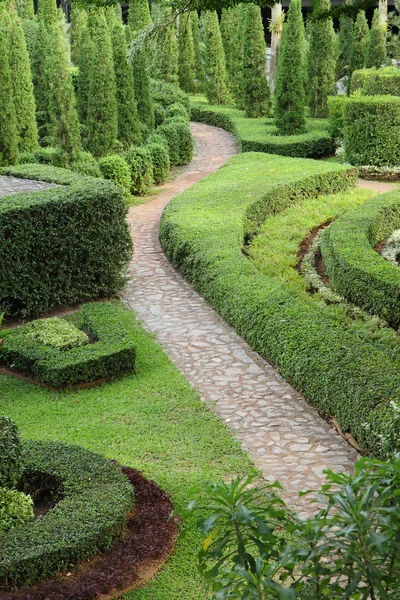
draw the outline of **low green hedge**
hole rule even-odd
[[[355,96],[349,98],[344,107],[344,136],[345,160],[354,165],[396,166],[400,164],[400,97],[394,96]]]
[[[136,353],[135,342],[131,331],[120,327],[121,311],[125,310],[123,306],[116,303],[103,302],[84,305],[82,309],[82,319],[81,328],[89,331],[93,338],[93,343],[86,344],[68,349],[59,349],[35,339],[30,336],[31,324],[23,325],[16,329],[5,331],[4,336],[3,346],[0,352],[0,364],[33,376],[40,382],[52,387],[58,387],[66,385],[92,381],[99,379],[118,375],[134,370]]]
[[[376,68],[355,70],[352,74],[351,83],[351,93],[359,92],[363,95],[371,96],[380,95],[387,95],[400,96],[400,69],[393,67],[385,67],[380,69],[374,69]]]
[[[127,515],[133,506],[133,491],[131,486],[118,468],[104,457],[79,447],[53,442],[30,441],[24,444],[26,453],[23,486],[25,492],[33,494],[40,488],[49,488],[58,493],[59,503],[40,519],[12,529],[0,536],[0,588],[11,588],[22,585],[28,586],[36,581],[53,575],[62,570],[70,569],[72,564],[107,550],[121,534],[126,523]]]
[[[327,102],[328,106],[329,114],[328,126],[330,134],[334,139],[343,139],[344,133],[344,113],[345,105],[348,100],[348,95],[337,95],[335,96],[329,96]]]
[[[164,211],[161,222],[160,239],[165,252],[171,261],[253,348],[275,364],[283,376],[302,392],[324,417],[335,416],[344,431],[350,431],[367,453],[380,456],[382,436],[391,435],[391,449],[400,451],[400,433],[392,401],[397,403],[400,396],[400,359],[394,357],[379,345],[371,334],[361,338],[351,332],[346,315],[341,317],[322,302],[315,301],[297,287],[262,274],[242,250],[245,234],[244,215],[253,213],[252,205],[265,206],[264,210],[258,212],[260,221],[271,212],[279,210],[278,193],[282,211],[293,202],[293,190],[297,203],[311,194],[323,194],[345,189],[356,180],[356,173],[341,165],[251,153],[235,156],[224,167],[195,186],[173,199]]]
[[[387,320],[397,328],[400,324],[400,269],[383,259],[374,249],[377,243],[387,238],[395,230],[400,228],[400,191],[395,191],[372,198],[359,208],[344,215],[325,230],[321,242],[321,249],[326,271],[332,283],[339,292],[354,303]]]
[[[125,267],[131,256],[132,244],[126,219],[127,206],[120,189],[109,181],[84,177],[65,169],[35,164],[10,167],[1,170],[1,174],[59,184],[63,187],[29,193],[23,193],[0,198],[0,262],[2,266],[0,281],[0,311],[10,315],[43,314],[55,306],[63,304],[73,304],[95,297],[108,296],[121,289],[125,280],[124,273]]]
[[[309,119],[307,125],[308,132],[300,135],[288,136],[278,135],[272,119],[268,118],[251,119],[246,117],[244,112],[227,106],[216,106],[208,104],[202,97],[194,97],[191,102],[191,120],[219,127],[234,135],[238,139],[242,152],[263,152],[295,157],[319,157],[334,153],[334,143],[327,129],[326,119]]]
[[[167,142],[169,154],[170,164],[174,166],[180,166],[190,163],[193,157],[194,145],[193,139],[189,125],[178,118],[172,118],[169,122],[162,125],[156,130],[156,134],[164,138]]]
[[[163,106],[165,110],[172,105],[177,103],[183,105],[189,115],[190,111],[190,104],[188,95],[177,86],[170,83],[156,80],[151,80],[151,93],[153,102]]]

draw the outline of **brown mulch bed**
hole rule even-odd
[[[305,239],[301,243],[297,255],[297,263],[295,268],[298,269],[301,263],[308,251],[310,247],[314,240],[321,231],[330,225],[334,221],[331,219],[321,224],[314,228]]]
[[[177,518],[170,518],[174,507],[167,495],[153,482],[147,479],[137,470],[127,467],[121,469],[135,489],[135,502],[134,513],[129,517],[125,534],[110,550],[79,565],[69,572],[62,573],[53,579],[40,582],[28,590],[23,588],[15,592],[0,591],[0,600],[110,600],[127,591],[146,583],[163,565],[173,549],[178,532]]]

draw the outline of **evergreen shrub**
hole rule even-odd
[[[155,184],[159,184],[167,180],[169,176],[170,168],[170,162],[168,149],[164,143],[148,143],[147,147],[150,152],[152,160],[154,181]]]
[[[328,128],[331,136],[335,139],[343,139],[344,133],[344,111],[345,105],[348,99],[347,95],[339,95],[335,96],[330,96],[327,98],[327,102],[329,114]]]
[[[152,159],[151,153],[148,148],[144,146],[136,147],[132,146],[125,154],[125,160],[130,170],[131,181],[130,188],[132,195],[142,195],[146,193],[154,182]]]
[[[119,185],[120,185],[129,190],[131,186],[131,172],[127,163],[123,157],[117,154],[113,154],[105,157],[99,160],[99,165],[102,176],[106,179],[108,179]]]
[[[166,139],[169,149],[170,163],[175,166],[187,164],[192,161],[194,146],[193,139],[189,125],[179,120],[171,120],[170,122],[165,124],[158,128],[157,133]]]
[[[163,105],[157,102],[153,103],[153,104],[155,123],[156,128],[161,125],[162,125],[166,117],[166,110]]]
[[[244,89],[243,88],[246,116],[255,118],[269,115],[271,102],[269,85],[267,80],[266,47],[261,11],[259,7],[254,4],[250,4],[247,9],[247,16],[245,25],[244,38],[243,73]]]
[[[353,72],[351,80],[351,93],[358,91],[363,95],[371,96],[378,95],[387,95],[400,96],[400,69],[393,67],[387,67],[379,69],[361,69]]]
[[[166,118],[177,117],[183,117],[188,123],[189,119],[189,114],[185,106],[179,102],[175,102],[167,107],[166,112]]]
[[[151,91],[153,102],[160,104],[165,108],[167,108],[172,104],[178,103],[183,105],[189,114],[190,110],[190,103],[188,95],[173,84],[161,81],[151,80]]]
[[[14,488],[18,483],[22,474],[23,468],[23,453],[19,435],[18,429],[14,421],[5,415],[0,415],[0,488]]]
[[[29,521],[34,519],[33,502],[30,496],[18,491],[5,488],[0,488],[0,534],[3,534],[7,531],[15,527],[23,525]]]

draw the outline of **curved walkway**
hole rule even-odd
[[[196,158],[176,180],[166,185],[153,201],[133,208],[128,213],[135,245],[135,253],[130,268],[130,280],[124,298],[127,304],[136,312],[146,328],[154,334],[171,359],[200,393],[203,400],[228,424],[268,481],[278,479],[284,487],[283,498],[303,517],[312,511],[308,497],[298,498],[298,492],[320,487],[324,469],[350,470],[358,455],[277,372],[271,365],[254,352],[178,274],[163,255],[158,239],[158,224],[163,209],[172,197],[219,168],[227,159],[238,151],[234,138],[222,130],[203,124],[191,123],[196,145]]]

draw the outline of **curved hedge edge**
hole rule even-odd
[[[231,181],[235,174],[230,173],[229,161],[221,170],[172,200],[163,212],[160,229],[160,240],[165,253],[174,265],[210,303],[217,311],[249,344],[252,348],[273,363],[285,379],[293,384],[326,418],[335,416],[343,431],[349,431],[368,454],[387,458],[400,449],[400,421],[397,407],[400,394],[400,356],[389,356],[372,337],[366,338],[349,329],[347,321],[342,322],[323,305],[299,296],[297,290],[264,276],[243,254],[241,246],[242,231],[238,229],[241,218],[233,211],[237,198],[233,202]],[[199,232],[193,213],[201,215],[208,225]],[[242,183],[243,213],[246,206],[248,185]],[[230,192],[225,195],[218,185],[223,177]],[[217,194],[219,199],[218,212],[213,211]],[[226,199],[226,211],[219,205]],[[230,214],[228,229],[226,214]],[[257,186],[260,178],[256,172]]]
[[[329,132],[322,131],[319,133],[311,132],[304,134],[304,140],[294,139],[287,135],[287,139],[282,140],[282,136],[267,136],[270,138],[264,142],[257,141],[241,137],[238,129],[232,118],[227,114],[213,111],[211,108],[205,109],[199,107],[191,106],[191,120],[222,128],[236,137],[239,142],[240,146],[242,152],[249,152],[253,151],[292,157],[307,158],[319,157],[327,155],[333,152],[335,148],[334,140],[330,136]],[[292,137],[298,138],[299,136]]]
[[[71,185],[80,184],[86,181],[98,181],[98,179],[90,176],[83,176],[66,168],[58,167],[36,163],[25,163],[27,164],[11,165],[0,168],[0,175],[9,176],[36,181],[41,181],[58,185]],[[36,193],[35,191],[28,193]]]
[[[400,228],[400,191],[395,191],[372,198],[359,208],[344,215],[336,221],[324,232],[321,242],[321,250],[326,272],[336,289],[350,301],[380,316],[397,328],[400,324],[400,269],[384,260],[374,249],[377,243],[385,239],[396,229]]]
[[[16,527],[0,538],[0,586],[12,587],[31,584],[38,580],[54,575],[80,560],[85,560],[108,549],[122,533],[127,517],[133,506],[133,489],[118,467],[104,457],[84,449],[55,442],[30,441],[25,443],[26,457],[23,480],[26,492],[31,492],[39,486],[48,483],[53,487],[55,482],[60,482],[62,496],[58,504],[40,519],[20,527]]]

